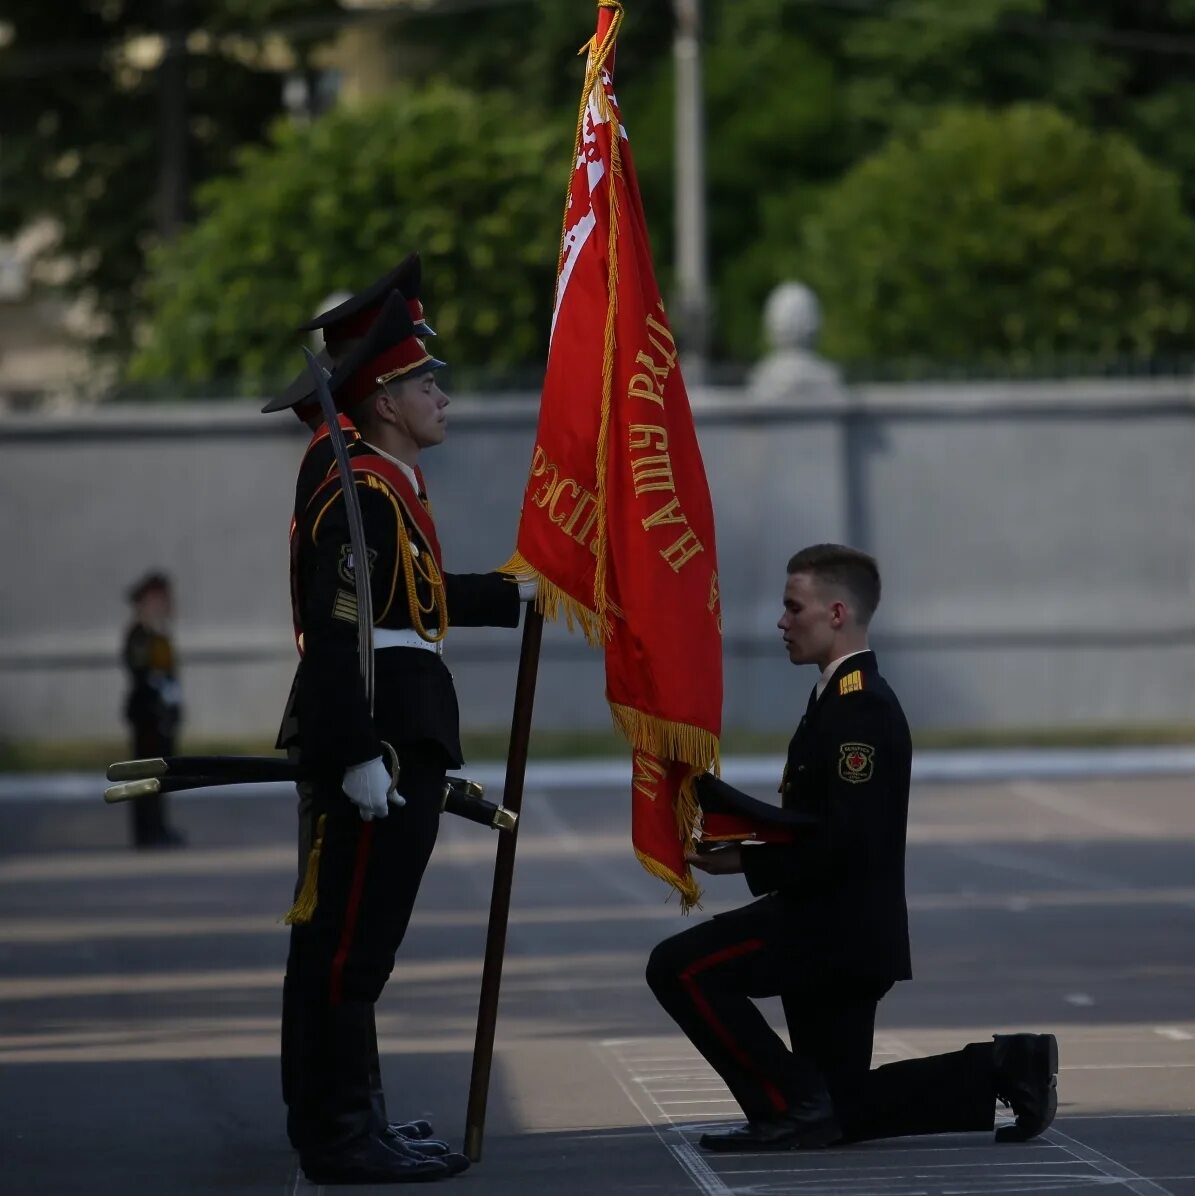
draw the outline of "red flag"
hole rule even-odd
[[[614,49],[623,11],[617,0],[599,0],[597,31],[590,44],[559,258],[552,332],[538,428],[512,569],[539,575],[539,604],[548,619],[563,616],[605,649],[607,695],[613,718],[633,746],[633,844],[644,867],[677,887],[686,906],[700,895],[683,858],[699,814],[691,782],[697,772],[717,765],[722,700],[721,618],[712,506],[674,340],[654,276],[647,231],[629,144],[613,86]]]

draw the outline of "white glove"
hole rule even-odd
[[[518,581],[518,586],[519,598],[521,602],[531,602],[536,598],[538,587],[537,579],[533,578],[528,580],[522,580]]]
[[[347,768],[342,783],[342,787],[347,796],[357,805],[361,819],[366,822],[387,816],[389,803],[400,809],[405,804],[405,799],[395,791],[391,793],[392,785],[391,776],[381,756]]]

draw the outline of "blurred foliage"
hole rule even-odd
[[[936,124],[943,110],[968,105],[998,108],[1028,101],[1046,102],[1093,130],[1122,132],[1151,158],[1179,174],[1186,208],[1195,210],[1195,85],[1189,81],[1195,49],[1195,0],[967,0],[703,0],[710,264],[714,296],[713,350],[719,358],[741,361],[762,352],[761,308],[771,287],[796,273],[804,225],[820,207],[826,188],[896,135],[909,137]],[[579,71],[571,52],[588,31],[588,22],[557,0],[534,0],[474,17],[471,38],[431,14],[402,22],[396,35],[420,70],[447,72],[466,87],[492,86],[496,61],[503,62],[503,79],[552,119],[569,123]],[[669,292],[674,251],[672,4],[631,1],[619,48],[618,89],[636,160],[662,287]],[[1091,343],[1087,335],[1056,344],[1073,358],[1084,357]],[[1015,318],[1016,296],[1006,289],[985,298],[984,312],[1000,297]],[[922,353],[921,345],[894,348],[904,358]]]
[[[1173,353],[1195,341],[1195,226],[1183,209],[1177,178],[1149,161],[1119,134],[1095,134],[1044,105],[1017,105],[1000,112],[957,110],[940,115],[935,124],[911,136],[900,137],[850,171],[825,197],[820,211],[806,222],[804,244],[789,260],[822,297],[825,310],[824,347],[829,355],[848,361],[911,358],[982,362],[1030,361],[1060,353],[1077,353],[1096,360]]]
[[[1094,134],[1117,133],[1177,178],[1182,207],[1195,212],[1195,0],[749,0],[702,0],[715,357],[740,362],[761,352],[761,307],[771,287],[806,268],[815,231],[827,229],[826,196],[868,158],[938,130],[944,111],[1047,105]],[[228,279],[227,291],[181,280],[185,260],[213,277],[224,247],[196,232],[216,261],[164,253],[151,289],[155,313],[179,344],[167,352],[163,330],[136,360],[139,377],[157,375],[179,356],[189,359],[180,381],[246,375],[262,384],[279,367],[278,331],[265,331],[266,313],[283,319],[341,285],[355,286],[379,273],[394,254],[417,244],[429,254],[429,283],[436,306],[463,303],[466,289],[539,320],[546,304],[538,245],[555,240],[582,64],[575,54],[594,27],[591,2],[542,0],[502,4],[456,0],[369,12],[378,37],[388,40],[402,97],[466,93],[505,113],[504,144],[516,155],[515,140],[553,147],[539,162],[543,207],[525,206],[522,216],[544,222],[516,226],[504,174],[461,171],[465,217],[505,210],[511,227],[485,239],[504,256],[474,277],[475,259],[420,244],[421,227],[397,226],[377,208],[400,197],[387,185],[382,200],[343,177],[333,228],[354,224],[345,261],[310,257],[327,275],[301,274],[293,306],[271,296],[272,280],[294,268],[294,259],[265,260],[268,243],[289,256],[296,230],[259,231],[252,257],[256,279]],[[112,55],[30,74],[21,64],[103,39],[111,45],[155,26],[165,0],[121,0],[62,6],[12,0],[5,6],[16,35],[0,52],[0,97],[7,115],[0,178],[0,231],[14,229],[35,214],[51,214],[63,224],[62,250],[79,267],[73,286],[99,298],[116,348],[127,346],[138,316],[157,165],[156,84],[152,74],[117,68]],[[189,58],[194,174],[197,180],[248,170],[266,186],[271,169],[259,158],[237,159],[236,146],[259,143],[279,104],[280,79],[249,66],[242,45],[272,26],[328,42],[351,16],[336,0],[187,0],[191,19],[209,35],[210,49]],[[671,292],[673,251],[673,12],[670,0],[629,0],[618,56],[618,89],[634,151],[664,293]],[[1151,306],[1154,315],[1125,331],[1097,324],[1116,317],[1104,298],[1093,296],[1078,320],[1060,318],[1042,340],[1069,356],[1162,346],[1195,349],[1185,332],[1187,283],[1173,274]],[[518,350],[541,362],[544,334],[497,337],[492,311],[454,317],[463,358],[502,371]],[[1020,297],[1010,283],[968,291],[963,277],[948,288],[963,319],[1016,325]],[[904,359],[953,355],[956,344],[901,340],[895,327],[876,328],[871,340]],[[410,121],[402,137],[424,141],[432,156],[447,135],[461,160],[495,161],[489,148]],[[476,236],[452,217],[455,196],[434,228],[442,241]],[[855,303],[837,313],[825,293],[829,323],[886,318]],[[228,221],[217,192],[203,192],[196,209],[205,220]],[[183,314],[172,292],[179,287],[194,298],[229,310]],[[290,219],[290,209],[239,195],[261,219]],[[338,173],[375,177],[345,150],[331,153]],[[1089,209],[1077,204],[1038,215],[1085,220]],[[1009,201],[1046,202],[1047,190],[1003,194]],[[384,104],[369,108],[385,131],[396,128]],[[289,142],[279,133],[273,143],[285,175]],[[302,232],[329,243],[330,230],[308,222]],[[364,111],[351,128],[376,146],[364,123]],[[1065,235],[1077,245],[1093,234],[1078,227]],[[1019,352],[1033,352],[1033,340],[1013,336]],[[255,329],[249,346],[232,327]],[[215,326],[231,347],[214,348]],[[1172,294],[1180,307],[1158,314]]]
[[[11,235],[38,218],[52,218],[60,232],[52,254],[70,267],[67,291],[90,299],[106,326],[99,347],[124,352],[141,312],[138,295],[148,248],[155,241],[155,208],[159,153],[159,95],[156,69],[137,66],[127,51],[131,41],[158,33],[166,8],[164,0],[107,0],[103,3],[48,3],[44,0],[6,0],[0,20],[8,35],[0,41],[0,110],[4,111],[0,164],[0,234]],[[337,11],[334,0],[174,0],[181,21],[202,27],[208,36],[201,50],[186,56],[189,178],[199,181],[231,170],[235,148],[258,138],[282,108],[280,76],[255,60],[271,24],[283,16],[290,20]],[[301,57],[307,48],[300,41],[292,47]]]
[[[442,82],[398,88],[381,101],[336,109],[308,126],[279,122],[267,147],[245,150],[236,174],[207,184],[197,195],[201,218],[179,241],[156,252],[150,292],[154,315],[151,338],[131,362],[132,378],[192,381],[238,375],[257,392],[283,381],[302,365],[295,330],[334,289],[359,290],[414,247],[421,251],[424,268],[423,297],[443,355],[459,377],[473,363],[499,367],[544,359],[572,128],[523,122],[517,102],[507,93],[473,94]]]

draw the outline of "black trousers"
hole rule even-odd
[[[853,1140],[993,1128],[995,1091],[992,1079],[992,1043],[970,1045],[957,1052],[870,1068],[876,1007],[888,986],[838,976],[795,934],[781,904],[765,900],[696,925],[656,946],[649,960],[646,979],[659,1001],[724,1081],[750,1121],[771,1118],[803,1097],[828,1089],[847,1140]],[[752,998],[781,996],[789,1029],[791,1050],[771,1028]]]
[[[441,749],[429,743],[400,751],[399,790],[407,805],[371,822],[362,822],[355,806],[337,786],[317,786],[301,795],[300,844],[312,843],[320,815],[326,816],[320,857],[316,908],[310,923],[292,926],[283,998],[282,1071],[290,1137],[299,1150],[324,1148],[378,1128],[380,1093],[372,1009],[393,969],[395,955],[405,936],[421,880],[437,838],[445,763]],[[301,852],[299,886],[307,863],[306,850]]]
[[[135,799],[130,803],[130,828],[134,845],[144,845],[152,843],[159,839],[167,828],[165,795],[156,794]],[[132,724],[132,757],[136,759],[155,758],[175,755],[176,737],[171,734],[163,734],[155,721]]]

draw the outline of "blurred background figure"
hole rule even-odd
[[[166,573],[149,572],[132,586],[127,595],[132,606],[132,621],[125,635],[122,657],[130,681],[123,711],[131,729],[131,753],[134,758],[164,757],[175,754],[178,729],[181,721],[181,689],[177,677],[174,647],[170,634],[173,611],[172,583]],[[184,837],[167,823],[164,795],[147,796],[130,803],[132,840],[135,847],[175,847],[184,845]]]

